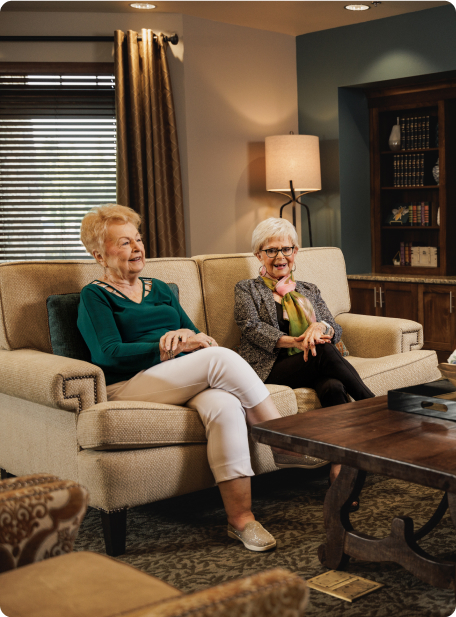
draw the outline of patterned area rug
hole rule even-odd
[[[323,520],[323,503],[327,485],[328,468],[311,471],[293,469],[280,471],[252,478],[253,510],[257,518],[277,539],[277,550],[265,553],[254,553],[246,550],[241,543],[227,537],[224,511],[218,489],[212,489],[133,509],[128,514],[127,552],[120,560],[153,575],[185,592],[193,591],[273,567],[285,567],[307,579],[327,571],[318,560],[317,549],[325,540]],[[340,616],[361,617],[425,617],[447,617],[455,611],[454,591],[434,588],[422,582],[394,563],[370,563],[351,559],[347,569],[351,573],[382,583],[384,587],[351,603],[311,590],[310,601],[306,614],[312,617]],[[392,515],[412,516],[416,529],[429,519],[443,495],[433,490],[375,475],[368,475],[362,494],[360,511],[350,516],[357,530],[381,537],[389,534]],[[432,555],[456,562],[456,533],[448,512],[435,530],[420,542],[420,546]],[[74,550],[88,550],[105,553],[99,512],[91,508],[83,522]]]

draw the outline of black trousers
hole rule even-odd
[[[342,404],[349,402],[347,393],[355,400],[370,398],[375,396],[364,383],[357,372],[350,363],[344,359],[334,345],[328,343],[316,345],[316,357],[309,352],[308,361],[304,362],[303,353],[296,354],[291,356],[281,354],[275,363],[265,383],[289,386],[293,389],[308,387],[314,389],[323,407],[327,407]]]

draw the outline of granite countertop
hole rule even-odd
[[[382,281],[413,283],[440,284],[456,285],[456,276],[434,276],[412,275],[414,274],[406,275],[376,274],[370,273],[364,274],[355,274],[347,275],[348,280]]]

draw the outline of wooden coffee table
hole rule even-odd
[[[440,588],[455,588],[455,564],[438,560],[421,549],[416,543],[435,527],[449,507],[452,520],[456,526],[456,422],[390,410],[387,406],[387,397],[383,396],[295,415],[261,423],[252,427],[252,436],[256,441],[342,464],[341,472],[327,493],[324,504],[324,518],[327,542],[320,546],[318,553],[321,563],[331,569],[343,569],[350,557],[374,562],[391,561],[399,564],[425,582]],[[411,517],[394,517],[389,537],[379,539],[354,530],[349,519],[349,505],[360,495],[367,471],[441,490],[445,493],[439,506],[429,521],[416,532]]]

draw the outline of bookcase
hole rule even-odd
[[[434,76],[430,81],[366,89],[370,118],[370,144],[372,268],[375,274],[442,276],[456,274],[456,80],[454,76],[444,79]],[[391,131],[398,118],[402,126],[400,150],[391,150],[388,143]],[[401,209],[415,215],[415,220],[403,223],[389,224],[393,211]],[[430,267],[424,258],[428,254],[424,247],[435,247],[437,251],[437,267]],[[419,266],[404,265],[411,262],[410,247],[414,247],[414,263],[424,253]],[[439,161],[439,182],[435,181],[432,170]],[[401,246],[403,247],[401,265],[393,265],[393,259],[401,256]],[[428,219],[424,215],[424,209],[428,204]]]

